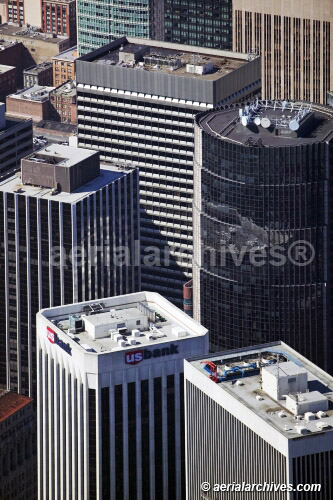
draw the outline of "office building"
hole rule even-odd
[[[227,50],[232,50],[232,0],[207,0],[203,2],[200,0],[164,0],[164,40],[170,42],[222,49]]]
[[[13,66],[0,65],[0,101],[5,102],[8,95],[14,92],[16,92],[17,88],[16,81],[17,81],[16,74],[16,68]]]
[[[0,179],[9,175],[20,168],[20,162],[23,157],[29,154],[33,151],[33,142],[32,119],[22,119],[10,117],[5,114],[5,104],[0,102]]]
[[[78,48],[80,56],[88,53],[124,36],[144,38],[163,39],[163,0],[145,0],[135,3],[129,0],[119,0],[99,2],[87,2],[83,0],[78,0],[77,4]]]
[[[256,100],[247,108],[232,107],[201,114],[196,117],[195,133],[194,236],[193,292],[194,318],[210,329],[211,350],[233,349],[281,339],[327,371],[332,371],[330,307],[331,243],[330,191],[332,184],[332,158],[333,114],[331,108],[299,103]],[[300,249],[305,253],[301,258]]]
[[[36,500],[37,492],[37,476],[36,421],[32,399],[12,392],[0,391],[0,454],[1,458],[0,465],[0,500]]]
[[[294,99],[326,104],[326,93],[333,88],[333,5],[331,0],[310,0],[306,2],[277,0],[233,0],[233,50],[249,53],[256,52],[262,55],[262,98],[267,99]]]
[[[45,62],[40,64],[31,66],[32,67],[26,68],[23,72],[24,84],[24,88],[31,87],[35,85],[44,86],[52,86],[53,82],[53,66],[51,62]]]
[[[38,122],[41,120],[49,119],[51,110],[50,105],[50,93],[55,88],[46,86],[34,85],[33,86],[16,92],[6,97],[6,108],[8,114],[15,117],[28,118],[32,118],[33,122]]]
[[[140,287],[140,265],[135,266],[135,246],[139,236],[137,169],[124,170],[121,166],[99,166],[99,153],[58,145],[49,145],[22,160],[21,175],[14,175],[0,183],[0,315],[3,326],[0,354],[0,386],[31,396],[35,396],[36,382],[36,314],[41,308],[100,298],[107,294],[117,294],[137,291]],[[128,249],[124,258],[121,253],[123,247]]]
[[[258,92],[260,87],[260,59],[248,61],[246,55],[223,51],[131,38],[123,38],[76,61],[78,112],[78,146],[99,150],[102,159],[128,162],[140,166],[142,241],[143,252],[142,285],[144,289],[159,292],[182,308],[182,285],[192,277],[192,222],[194,115],[218,104],[244,98]]]
[[[41,0],[42,8],[42,32],[54,34],[57,36],[63,36],[69,38],[70,47],[76,44],[76,0]]]
[[[37,317],[38,353],[38,452],[38,500],[49,500],[51,491],[54,498],[61,498],[70,491],[73,499],[82,500],[101,498],[110,500],[137,499],[179,500],[184,497],[184,444],[183,368],[185,356],[208,352],[207,330],[157,293],[143,292],[89,302],[52,308],[39,312]]]
[[[77,47],[75,46],[66,51],[52,58],[53,66],[53,86],[56,87],[70,80],[75,80],[76,76],[75,65],[75,61],[78,56]]]
[[[186,468],[187,499],[222,498],[227,500],[255,498],[264,500],[271,497],[275,500],[333,499],[332,469],[333,447],[333,378],[281,341],[262,345],[218,353],[186,360],[184,369],[185,387]],[[296,491],[276,490],[277,485],[292,485],[292,489],[305,486],[321,488],[313,491],[306,489]],[[218,483],[232,486],[222,493],[214,493],[213,486]],[[264,490],[240,489],[238,485],[258,486]],[[212,490],[199,491],[202,483],[209,483]]]

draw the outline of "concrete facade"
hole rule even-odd
[[[125,295],[49,309],[40,312],[37,319],[38,341],[38,391],[40,395],[38,407],[38,449],[39,477],[38,500],[50,500],[50,490],[57,499],[67,487],[68,472],[71,476],[70,488],[73,500],[86,500],[98,498],[116,500],[152,498],[160,500],[183,500],[185,490],[183,437],[183,372],[184,358],[190,353],[195,356],[208,351],[207,330],[157,293],[142,292],[135,294]],[[57,467],[49,467],[48,456],[53,456]],[[68,330],[71,317],[76,323],[74,329]],[[96,331],[103,338],[94,339]],[[51,419],[53,414],[58,414],[60,419]],[[73,455],[78,457],[78,462],[72,460]],[[111,333],[111,324],[116,325]]]
[[[248,53],[254,51],[262,55],[262,97],[270,99],[294,99],[326,104],[326,92],[333,89],[333,3],[329,0],[310,0],[302,3],[296,0],[233,0],[233,49]]]

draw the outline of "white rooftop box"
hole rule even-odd
[[[262,389],[271,397],[276,400],[282,399],[282,397],[291,393],[306,392],[308,384],[307,379],[307,371],[292,361],[284,362],[277,364],[266,366],[262,368]],[[279,377],[278,374],[278,367],[279,369]]]
[[[324,395],[317,391],[313,391],[309,392],[297,394],[291,394],[286,397],[286,408],[292,413],[296,416],[306,414],[312,413],[316,413],[320,411],[328,411],[328,399]]]

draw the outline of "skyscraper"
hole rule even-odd
[[[262,98],[267,99],[294,99],[326,104],[326,95],[333,87],[333,5],[331,0],[310,0],[306,2],[300,2],[296,0],[233,0],[233,50],[249,53],[256,52],[262,55]]]
[[[193,118],[196,113],[213,107],[219,103],[230,102],[256,94],[260,87],[260,59],[248,61],[246,55],[229,52],[140,39],[124,37],[77,60],[78,136],[78,146],[100,151],[101,158],[110,161],[122,161],[140,166],[141,236],[144,260],[142,270],[142,288],[158,292],[182,308],[182,285],[192,277],[192,207],[193,185]]]
[[[135,266],[135,241],[139,239],[138,172],[134,169],[124,170],[115,166],[99,166],[99,153],[52,144],[46,148],[22,160],[21,174],[13,175],[0,183],[0,315],[2,323],[0,362],[0,387],[11,389],[33,397],[36,381],[36,314],[41,308],[98,298],[108,294],[130,293],[140,288],[140,268]],[[124,259],[121,252],[123,247],[128,250]]]
[[[223,498],[227,500],[265,499],[272,497],[276,500],[333,499],[333,429],[332,403],[333,378],[283,343],[277,342],[186,360],[184,369],[185,383],[186,469],[187,499]],[[224,490],[213,489],[216,484],[225,486]]]
[[[143,499],[180,500],[184,497],[184,385],[183,372],[185,355],[195,356],[208,351],[207,330],[158,294],[142,292],[104,299],[99,302],[87,302],[48,309],[38,313],[37,325],[38,345],[38,426],[39,500],[64,499],[70,490],[73,500],[86,500],[100,498],[107,500]]]
[[[128,0],[105,0],[98,2],[78,0],[78,46],[80,55],[86,54],[123,36],[144,38],[221,49],[232,49],[232,0],[209,0],[203,1],[175,0],[141,0],[135,3]]]
[[[164,0],[141,0],[135,3],[129,0],[104,0],[101,2],[87,2],[83,0],[78,0],[77,5],[78,39],[78,45],[79,55],[83,55],[107,44],[114,40],[123,36],[146,38],[155,38],[160,39],[162,35],[163,17],[163,4]],[[159,32],[154,32],[156,28]]]
[[[212,350],[233,349],[281,339],[328,371],[332,371],[332,327],[330,319],[331,303],[332,222],[331,211],[333,114],[331,109],[302,103],[256,101],[248,108],[229,107],[196,116],[195,136],[194,189],[194,264],[193,273],[194,317],[209,329]]]
[[[200,0],[164,0],[164,40],[171,42],[178,43],[229,50],[232,50],[232,0],[205,0],[204,2]]]

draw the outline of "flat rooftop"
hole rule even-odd
[[[73,97],[75,96],[77,92],[76,85],[72,82],[66,82],[60,86],[55,89],[52,93],[52,95],[57,96]]]
[[[49,94],[53,89],[54,91],[54,87],[43,86],[37,85],[35,85],[28,88],[21,90],[20,90],[15,93],[10,95],[9,97],[11,98],[18,99],[24,99],[34,101],[43,101],[48,99],[49,98]]]
[[[3,74],[14,69],[15,69],[15,67],[6,65],[0,65],[0,74]]]
[[[227,51],[197,47],[166,42],[157,42],[147,39],[141,39],[128,37],[124,37],[79,59],[99,64],[119,65],[133,71],[147,71],[196,79],[201,79],[211,81],[217,80],[234,70],[239,68],[248,62],[248,56],[244,54]],[[187,64],[199,66],[212,63],[213,67],[212,71],[206,74],[201,75],[188,72],[186,68]],[[119,63],[119,56],[125,53],[138,55],[135,65],[127,63]],[[173,65],[171,61],[169,65],[157,64],[159,60],[181,61],[180,67]],[[144,57],[151,56],[151,63],[145,63]]]
[[[14,37],[18,37],[39,40],[37,41],[42,41],[47,43],[56,44],[66,39],[68,37],[53,37],[52,35],[48,35],[37,31],[32,28],[21,28],[17,26],[11,25],[5,23],[0,25],[0,40],[2,35]]]
[[[68,203],[76,203],[81,200],[90,195],[92,191],[98,190],[124,175],[126,171],[132,170],[130,167],[126,170],[126,166],[119,164],[100,164],[100,176],[82,186],[71,193],[59,192],[57,194],[53,194],[51,188],[45,188],[37,186],[22,184],[21,172],[18,172],[12,176],[0,182],[0,191],[4,192],[19,193],[20,195],[43,199]],[[69,146],[62,146],[77,151],[79,148],[72,148]],[[59,147],[59,145],[55,145],[54,146]]]
[[[30,120],[32,119],[24,118],[18,118],[10,117],[6,116],[6,127],[2,130],[0,130],[0,140],[2,135],[6,133],[11,129],[20,125],[25,122],[27,123],[32,121]],[[32,127],[31,130],[32,132]]]
[[[78,53],[77,46],[75,46],[63,52],[56,56],[53,56],[52,60],[58,60],[62,61],[71,62],[75,61],[78,57]]]
[[[50,62],[44,62],[37,65],[32,66],[24,70],[23,74],[37,74],[41,73],[46,70],[52,68],[52,63]]]
[[[33,161],[36,158],[42,158],[46,160],[46,163],[49,159],[51,163],[55,157],[61,160],[56,162],[57,166],[61,166],[70,167],[86,159],[95,155],[96,151],[80,148],[70,147],[66,145],[56,144],[49,144],[49,145],[35,153],[24,159]]]
[[[153,347],[168,342],[177,342],[206,334],[207,330],[193,320],[186,317],[184,313],[157,293],[140,292],[133,294],[76,304],[44,310],[39,313],[50,321],[62,334],[62,340],[70,343],[72,348],[94,353],[108,353],[116,351],[123,351],[145,347]],[[83,328],[77,332],[71,332],[70,316],[83,321]],[[103,338],[93,338],[90,332],[96,328],[104,331]],[[122,333],[117,333],[117,326],[123,329]],[[134,329],[137,333],[135,337],[131,334]]]
[[[218,387],[236,399],[253,412],[256,416],[272,426],[287,438],[292,439],[329,431],[333,431],[333,378],[282,342],[278,342],[257,347],[208,355],[204,358],[189,359],[188,362],[206,377],[210,378],[210,371],[206,365],[206,361],[214,363],[217,367]],[[276,376],[279,362],[279,376],[301,376],[307,374],[307,392],[300,394],[291,394],[291,398],[298,398],[302,404],[309,402],[315,403],[323,399],[328,401],[328,410],[321,416],[319,412],[314,415],[312,420],[307,421],[305,414],[297,417],[287,409],[285,398],[277,400],[268,395],[262,388],[262,370],[266,370]],[[234,367],[243,367],[244,377],[236,368],[233,372]],[[302,436],[298,431],[298,426],[305,428]],[[250,368],[249,365],[256,365],[258,368]],[[320,429],[319,425],[324,425],[324,429]],[[211,384],[216,383],[212,379]]]
[[[328,141],[333,137],[333,110],[327,107],[299,102],[288,102],[285,107],[280,101],[260,101],[251,120],[247,123],[246,116],[241,117],[239,107],[232,107],[228,109],[214,110],[208,113],[198,115],[196,119],[197,124],[206,132],[211,135],[247,146],[256,146],[260,147],[271,146],[276,147],[290,145],[296,145]],[[299,114],[304,109],[310,110],[302,119],[298,120]],[[298,125],[294,124],[298,121]]]

